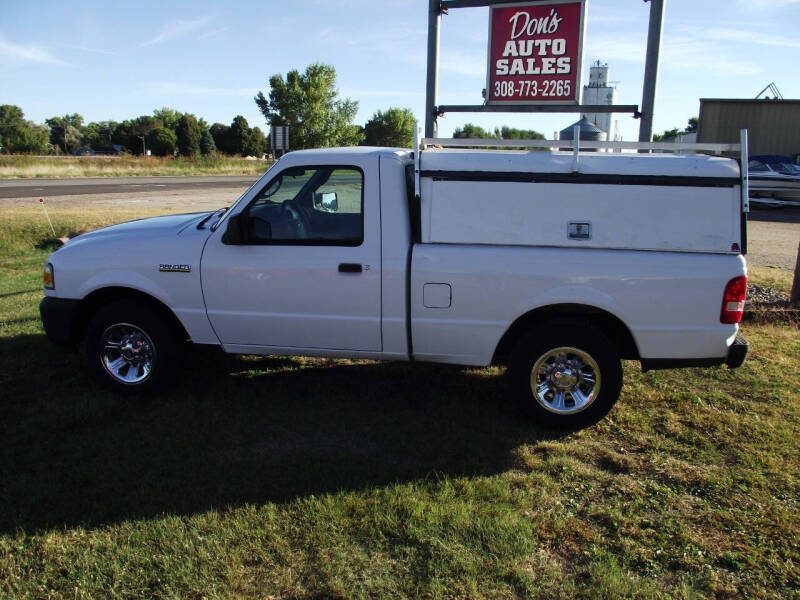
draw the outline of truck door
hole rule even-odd
[[[381,351],[381,302],[380,211],[378,177],[369,175],[370,171],[354,165],[309,165],[284,168],[258,191],[242,210],[236,207],[236,219],[228,218],[210,238],[204,250],[201,266],[203,291],[208,317],[223,345],[370,351]],[[229,226],[236,225],[239,238],[226,232]]]

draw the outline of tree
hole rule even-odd
[[[315,63],[308,66],[302,75],[296,70],[288,71],[285,81],[282,75],[273,75],[269,80],[270,89],[268,98],[260,91],[255,98],[255,102],[270,125],[289,125],[290,147],[294,149],[357,145],[362,138],[357,126],[353,124],[358,108],[358,102],[349,99],[339,100],[334,67],[321,63]]]
[[[365,143],[368,146],[380,146],[406,148],[411,148],[413,144],[416,119],[410,109],[390,108],[384,112],[378,110],[370,120],[364,126]]]
[[[678,128],[674,128],[670,130],[666,130],[661,134],[653,134],[653,142],[660,142],[666,139],[674,138],[682,133]]]
[[[20,107],[13,105],[0,105],[0,152],[7,153],[36,153],[41,154],[47,152],[47,145],[49,132],[46,126],[33,123],[24,119],[24,113]]]
[[[453,138],[464,138],[483,139],[497,137],[501,137],[498,135],[493,135],[492,133],[488,132],[481,127],[468,122],[467,124],[460,128],[456,128],[453,134]]]
[[[510,140],[515,139],[545,139],[544,135],[534,130],[527,130],[509,127],[510,126],[495,127],[493,131],[486,131],[481,127],[468,122],[462,128],[458,128],[453,132],[453,137],[458,138],[489,139],[493,138]]]
[[[115,121],[103,121],[99,122],[90,122],[84,129],[84,140],[91,148],[110,144],[118,125]]]
[[[231,154],[244,154],[245,150],[248,146],[248,138],[250,130],[247,120],[242,115],[237,115],[233,120],[229,129],[229,143],[232,150]]]
[[[154,155],[161,156],[173,155],[175,151],[177,143],[177,136],[172,130],[162,127],[157,127],[149,131],[146,137],[147,145]]]
[[[182,114],[174,109],[166,107],[162,107],[161,109],[157,109],[153,111],[153,117],[162,123],[163,127],[171,130],[176,133],[178,124]]]
[[[60,148],[64,153],[68,153],[80,147],[83,142],[83,124],[84,118],[78,113],[68,114],[61,117],[53,117],[46,120],[46,124],[50,127],[50,143]]]
[[[513,128],[504,125],[499,131],[499,136],[503,139],[545,139],[544,135],[534,130],[528,130]],[[495,136],[497,136],[498,130],[496,127],[495,132]]]
[[[252,156],[261,157],[267,152],[267,140],[262,130],[258,126],[250,129],[246,138],[242,153],[245,156]]]
[[[26,121],[21,137],[18,141],[16,148],[12,151],[27,153],[38,154],[44,154],[49,152],[48,147],[49,131],[47,125],[38,124],[31,121]]]
[[[191,157],[196,156],[200,151],[201,130],[196,119],[192,114],[183,114],[178,121],[176,133],[178,150],[181,155]]]
[[[213,154],[216,150],[216,147],[214,139],[209,129],[205,128],[202,132],[199,145],[201,154],[205,156]]]
[[[229,126],[219,123],[214,123],[209,130],[217,149],[226,154],[235,154],[235,151],[231,143],[230,128]]]
[[[217,149],[224,153],[233,155],[238,154],[245,156],[262,156],[266,151],[267,141],[262,130],[258,127],[250,128],[246,119],[238,114],[233,120],[230,126],[218,123],[213,124],[209,131],[213,143]]]
[[[655,134],[653,137],[653,141],[657,142],[676,137],[684,133],[696,133],[698,130],[699,119],[697,117],[693,117],[688,119],[686,128],[682,131],[678,128],[674,128],[669,130],[665,130],[662,134]]]
[[[119,124],[112,137],[112,143],[124,145],[129,151],[135,154],[142,154],[142,143],[141,136],[147,136],[150,131],[158,127],[163,127],[162,122],[149,115],[143,115],[131,120],[126,120]]]

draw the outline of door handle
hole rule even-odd
[[[339,273],[362,273],[362,265],[357,263],[340,263],[338,269]]]

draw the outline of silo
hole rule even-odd
[[[586,118],[582,119],[566,128],[561,131],[559,135],[559,140],[573,140],[575,126],[580,126],[580,141],[606,141],[607,137],[606,132],[601,129]],[[595,151],[586,149],[586,151]]]
[[[609,67],[598,60],[590,66],[590,75],[589,84],[583,88],[583,105],[617,105],[617,90],[614,86],[614,82],[609,82]],[[582,113],[582,117],[587,119],[606,132],[606,140],[615,141],[616,123],[615,115],[611,113]]]

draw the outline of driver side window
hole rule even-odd
[[[247,243],[256,244],[348,245],[358,246],[363,242],[363,172],[354,167],[315,166],[290,168],[283,171],[268,183],[251,202],[242,214]]]

